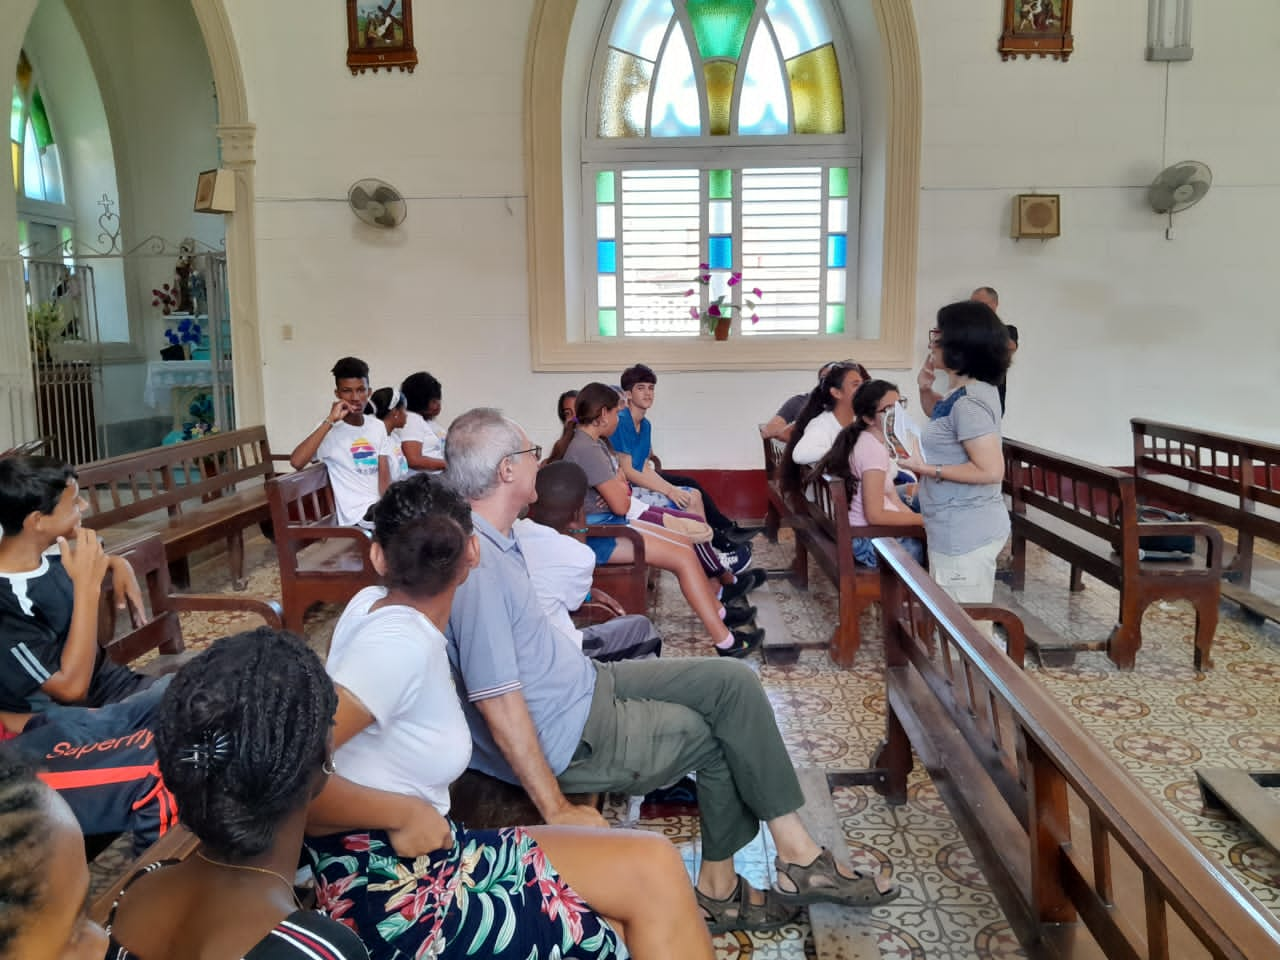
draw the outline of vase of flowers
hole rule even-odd
[[[690,315],[699,321],[704,330],[712,334],[717,341],[727,340],[732,328],[733,314],[735,310],[744,315],[749,314],[750,323],[758,323],[757,303],[763,296],[762,289],[756,287],[743,294],[741,305],[732,301],[733,288],[742,284],[742,271],[731,271],[726,285],[728,289],[709,302],[707,308],[690,307]],[[685,291],[686,298],[699,293],[699,286],[708,287],[712,279],[709,264],[701,262],[695,280],[696,286]]]
[[[48,363],[51,359],[51,345],[64,339],[67,322],[61,305],[57,303],[45,302],[27,308],[27,318],[29,337],[33,358],[39,363]]]
[[[176,328],[166,328],[165,337],[169,345],[162,352],[162,359],[189,359],[192,349],[200,344],[202,335],[202,327],[193,317],[187,316],[179,319]],[[173,348],[179,348],[180,356]]]

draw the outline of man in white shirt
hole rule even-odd
[[[387,453],[387,431],[379,419],[365,414],[370,393],[368,364],[356,357],[343,357],[333,367],[336,400],[329,412],[292,452],[290,462],[295,470],[302,470],[315,458],[326,464],[334,497],[338,522],[343,525],[369,526],[364,515],[390,484],[390,465]]]
[[[595,565],[595,552],[571,533],[582,537],[586,527],[584,509],[587,479],[580,465],[560,460],[540,469],[536,481],[537,500],[530,505],[527,518],[515,521],[512,532],[526,561],[536,597],[554,629],[574,642],[590,658],[603,661],[659,657],[662,639],[647,616],[625,615],[581,630],[575,627],[569,614],[580,606],[591,590]]]

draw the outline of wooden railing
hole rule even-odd
[[[905,802],[913,747],[950,808],[1021,942],[1034,955],[1162,960],[1200,957],[1261,959],[1280,957],[1280,923],[1197,843],[1171,821],[1085,730],[1034,680],[981,633],[964,610],[943,593],[894,541],[880,538],[883,616],[889,710],[887,737],[875,763],[883,772],[882,788],[892,802]]]

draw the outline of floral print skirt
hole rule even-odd
[[[567,886],[532,837],[520,828],[474,831],[453,823],[453,848],[414,859],[399,858],[383,831],[307,838],[306,846],[316,877],[318,904],[333,918],[355,930],[368,948],[371,960],[405,960],[423,958],[486,957],[520,960],[559,960],[563,958],[626,958],[630,955],[612,927]]]

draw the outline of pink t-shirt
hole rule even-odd
[[[859,480],[859,487],[850,504],[849,521],[852,526],[864,526],[868,524],[863,505],[863,493],[862,484],[865,471],[878,470],[883,472],[884,509],[899,511],[905,509],[895,489],[894,482],[898,472],[897,464],[891,457],[883,441],[872,435],[870,431],[865,430],[859,435],[850,458],[850,466],[853,476]]]

